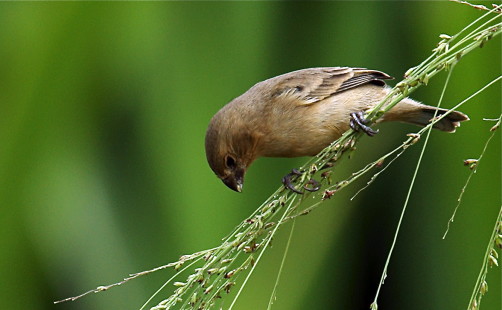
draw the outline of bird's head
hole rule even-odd
[[[227,186],[234,191],[241,192],[243,187],[245,174],[248,168],[258,155],[256,134],[251,131],[239,117],[240,113],[235,113],[227,106],[222,109],[212,118],[206,133],[205,143],[206,155],[209,165],[216,175]]]

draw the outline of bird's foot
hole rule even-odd
[[[285,187],[290,190],[298,194],[303,194],[303,193],[295,188],[292,183],[292,178],[295,177],[295,178],[302,175],[303,173],[296,169],[293,169],[293,170],[282,178],[282,182]]]
[[[351,116],[350,122],[350,126],[353,130],[357,131],[361,130],[369,136],[373,136],[379,132],[378,130],[375,130],[370,127],[366,125],[369,121],[364,117],[364,113],[361,111],[358,112],[350,113],[350,118]]]
[[[319,190],[321,186],[321,184],[317,181],[315,179],[311,179],[302,187],[306,190],[310,192],[314,192]],[[309,185],[311,186],[308,186]]]
[[[282,178],[282,182],[285,187],[293,192],[297,193],[298,194],[303,194],[303,192],[302,192],[293,186],[292,181],[292,177],[296,178],[304,174],[305,173],[295,169],[294,168],[291,172]],[[302,187],[306,190],[310,192],[314,192],[319,190],[321,186],[319,182],[314,179],[311,179]]]

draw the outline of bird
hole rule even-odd
[[[219,179],[231,189],[238,192],[242,191],[246,172],[252,163],[259,157],[289,157],[314,156],[351,128],[361,129],[369,135],[373,135],[378,132],[367,126],[364,117],[364,112],[376,106],[389,92],[391,88],[384,81],[394,78],[380,71],[363,68],[341,67],[319,67],[303,69],[283,74],[257,83],[248,90],[225,105],[211,118],[205,135],[205,148],[208,164]],[[377,122],[394,121],[426,126],[435,115],[446,114],[448,110],[426,105],[407,97],[403,99],[380,118]],[[458,111],[451,111],[432,127],[445,132],[454,132],[461,122],[469,120],[468,116]]]

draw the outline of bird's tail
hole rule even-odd
[[[383,116],[383,121],[397,121],[409,123],[421,126],[425,126],[429,124],[434,117],[434,113],[438,117],[448,112],[450,110],[430,106],[419,103],[409,98],[405,98]],[[447,132],[455,132],[456,128],[460,126],[460,122],[469,120],[469,117],[464,113],[457,111],[451,111],[443,118],[432,127],[436,129]]]

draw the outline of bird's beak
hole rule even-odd
[[[238,192],[241,192],[243,187],[243,179],[241,178],[235,178],[232,176],[222,179],[222,180],[225,185],[231,189]]]
[[[236,173],[238,174],[228,176],[227,178],[222,179],[223,183],[228,187],[233,190],[237,192],[242,192],[244,180],[244,176],[243,173]]]

